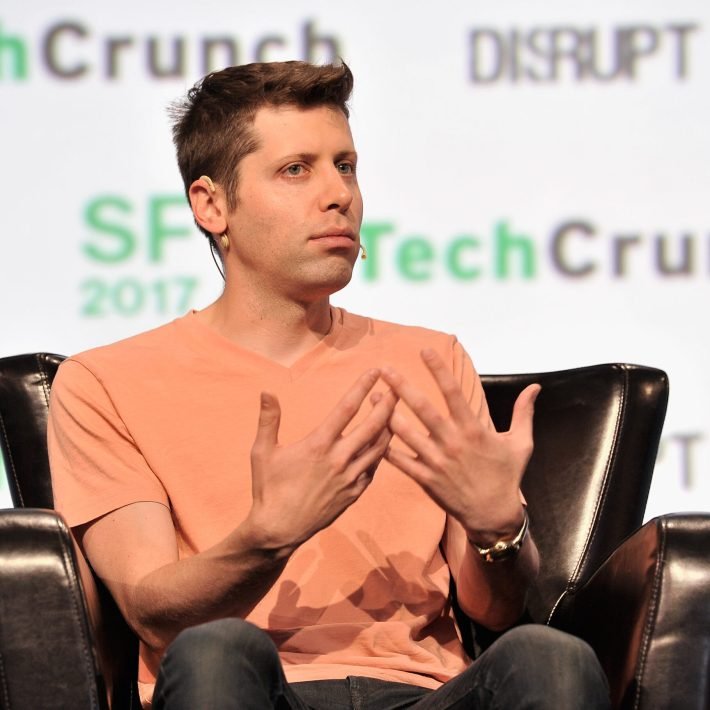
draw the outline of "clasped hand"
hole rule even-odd
[[[280,404],[274,395],[262,392],[258,431],[251,451],[253,503],[249,519],[266,537],[266,545],[288,553],[334,520],[365,491],[383,457],[419,484],[447,513],[459,521],[471,540],[500,537],[519,528],[522,515],[519,487],[533,447],[532,424],[535,400],[541,388],[532,384],[521,393],[515,403],[509,432],[497,432],[491,423],[483,399],[481,412],[473,412],[452,374],[435,350],[422,350],[422,360],[436,381],[449,412],[443,415],[423,393],[392,368],[372,369],[362,375],[336,406],[327,419],[304,439],[289,445],[279,445]],[[349,433],[344,433],[380,377],[391,387],[386,393],[371,395],[372,409]],[[424,431],[408,415],[394,408],[400,397],[423,426]],[[399,437],[412,453],[390,445],[393,434]]]

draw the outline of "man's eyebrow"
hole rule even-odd
[[[279,158],[277,162],[301,161],[308,162],[314,162],[319,158],[319,154],[308,152],[301,152],[297,153],[285,155]],[[357,160],[357,152],[353,150],[345,150],[336,153],[334,157],[335,161],[346,159]]]
[[[301,152],[299,153],[287,154],[278,159],[280,162],[297,161],[312,162],[316,159],[317,155],[315,153]]]

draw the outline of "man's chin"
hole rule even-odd
[[[322,272],[310,280],[309,278],[307,283],[302,283],[303,295],[308,291],[314,300],[331,295],[341,290],[347,286],[352,279],[353,273],[353,266],[348,263],[344,263],[336,268],[330,268],[326,274]]]
[[[352,279],[352,270],[345,275],[337,279],[333,279],[328,281],[324,286],[327,291],[329,295],[337,292],[345,288],[349,284]]]

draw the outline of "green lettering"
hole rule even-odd
[[[422,237],[415,237],[404,240],[397,251],[396,259],[398,267],[403,276],[408,279],[414,281],[425,281],[430,279],[432,275],[431,270],[431,266],[434,256],[434,250],[431,243],[426,239]]]
[[[466,251],[477,251],[480,246],[480,240],[474,236],[462,235],[453,240],[446,251],[445,259],[447,268],[455,278],[463,280],[472,280],[478,278],[481,274],[481,269],[473,265],[467,265],[461,262],[462,253]]]
[[[517,252],[521,269],[522,278],[528,279],[533,277],[535,273],[535,256],[534,245],[531,239],[523,235],[515,235],[510,232],[506,222],[499,222],[495,228],[495,273],[498,278],[509,278],[509,258],[511,254]]]
[[[127,260],[133,255],[136,247],[136,238],[130,228],[110,219],[112,214],[129,215],[133,212],[130,202],[118,196],[108,195],[93,199],[88,204],[85,211],[85,218],[89,227],[99,233],[105,241],[106,246],[96,243],[85,242],[82,246],[82,250],[89,258],[99,262],[108,263],[115,263]]]
[[[6,55],[12,62],[12,70],[11,74],[13,79],[26,79],[28,74],[27,61],[27,49],[25,41],[19,37],[13,36],[5,35],[0,24],[0,78],[4,78],[3,66]]]

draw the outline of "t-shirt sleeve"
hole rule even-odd
[[[483,387],[479,376],[469,355],[458,340],[454,340],[453,349],[453,369],[454,375],[459,382],[463,393],[471,408],[478,418],[488,426],[493,427]]]
[[[85,523],[128,504],[145,501],[157,502],[168,506],[168,497],[161,483],[151,470],[132,438],[130,432],[116,410],[108,392],[87,366],[75,360],[67,360],[60,366],[51,389],[48,428],[48,447],[55,507],[65,518],[70,527]]]

